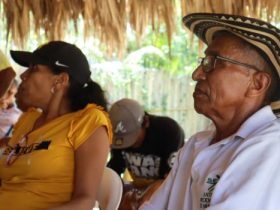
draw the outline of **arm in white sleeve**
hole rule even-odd
[[[216,186],[212,196],[210,206],[206,210],[274,210],[279,209],[280,181],[280,169],[279,165],[280,161],[280,136],[273,136],[269,139],[262,139],[262,142],[257,139],[248,139],[253,142],[245,142],[245,147],[242,147],[237,153],[235,157],[231,162],[219,181]]]

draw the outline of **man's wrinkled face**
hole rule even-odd
[[[238,109],[242,104],[246,96],[246,92],[251,81],[251,74],[256,71],[255,69],[240,65],[221,59],[215,59],[215,61],[211,60],[205,60],[194,72],[192,76],[197,83],[193,94],[194,100],[194,106],[197,112],[203,114],[211,119],[213,119],[216,115],[222,117],[222,115],[229,111]],[[217,36],[208,47],[205,52],[205,56],[213,59],[213,57],[217,56],[253,66],[253,64],[249,62],[251,54],[244,50],[240,41],[236,36],[227,34],[222,36]],[[205,65],[212,65],[212,67],[207,66]],[[204,68],[201,66],[204,65]]]

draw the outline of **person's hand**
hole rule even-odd
[[[149,200],[153,193],[156,191],[163,181],[162,179],[156,181],[150,185],[145,187],[137,187],[132,185],[134,184],[131,184],[127,186],[125,184],[124,189],[124,191],[122,199],[120,205],[119,209],[122,210],[137,210],[145,201]]]
[[[138,208],[146,201],[148,201],[156,190],[159,188],[163,181],[162,179],[156,181],[148,187],[143,193],[142,195],[138,200]]]

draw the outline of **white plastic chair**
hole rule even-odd
[[[117,210],[120,204],[120,203],[122,196],[123,190],[123,186],[122,181],[118,174],[113,170],[107,167],[106,166],[104,172],[100,186],[100,188],[97,195],[97,206],[99,207],[95,207],[94,210],[96,209],[105,210]]]

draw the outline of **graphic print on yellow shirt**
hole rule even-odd
[[[95,105],[89,105],[84,109],[74,113],[70,113],[57,118],[37,129],[31,132],[34,123],[41,113],[33,109],[22,115],[18,123],[16,124],[13,136],[8,146],[0,160],[0,178],[2,181],[2,185],[0,189],[0,210],[5,210],[10,209],[17,210],[35,210],[44,209],[61,204],[70,200],[73,188],[74,170],[74,152],[99,126],[106,126],[110,142],[112,138],[111,125],[108,116]],[[17,159],[9,166],[6,165],[7,158],[12,150],[15,150]],[[26,137],[26,141],[19,145],[19,141],[28,133]]]

